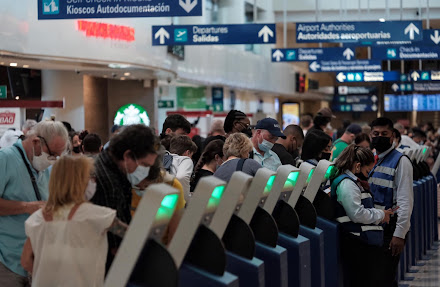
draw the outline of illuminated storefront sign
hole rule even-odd
[[[135,39],[135,29],[131,27],[127,26],[110,24],[81,20],[77,20],[77,30],[85,32],[86,37],[92,37],[108,39],[123,41],[128,42],[133,42]]]
[[[144,108],[138,105],[134,104],[129,104],[122,106],[116,113],[114,120],[114,124],[122,126],[137,124],[143,124],[147,126],[151,125],[150,124],[150,120],[146,111]]]

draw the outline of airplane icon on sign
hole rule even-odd
[[[185,33],[186,35],[186,31],[178,31],[177,37],[182,37]]]

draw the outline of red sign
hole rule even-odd
[[[77,30],[85,32],[86,37],[93,37],[131,42],[135,40],[135,29],[131,27],[127,26],[110,24],[81,20],[77,20]]]
[[[15,121],[15,113],[7,112],[2,112],[4,113],[0,113],[0,125],[13,125]]]

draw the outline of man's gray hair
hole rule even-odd
[[[39,136],[44,138],[44,139],[47,143],[48,144],[52,141],[54,137],[58,136],[62,138],[66,143],[66,148],[69,141],[69,139],[67,130],[61,121],[41,121],[32,129],[28,133],[27,137]]]
[[[28,121],[27,119],[22,127],[22,130],[30,130],[35,126],[37,125],[37,121],[30,119],[28,119]]]

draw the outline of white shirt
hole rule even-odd
[[[404,239],[410,227],[410,222],[411,216],[413,209],[414,200],[413,187],[413,169],[411,161],[404,155],[400,160],[396,168],[396,171],[394,179],[393,198],[396,199],[396,203],[399,208],[396,213],[398,215],[395,232],[394,232],[393,236],[398,237]],[[391,147],[391,148],[384,152],[378,155],[379,161],[390,152],[395,147]]]
[[[79,207],[71,220],[66,220],[73,205],[68,206],[60,210],[53,217],[53,221],[45,221],[41,209],[32,214],[25,222],[25,228],[26,234],[30,239],[34,255],[34,262],[32,276],[32,287],[45,287],[56,286],[89,287],[104,286],[105,265],[107,256],[108,246],[106,231],[115,219],[116,211],[109,208],[88,203],[83,203]]]
[[[383,219],[385,215],[383,210],[372,208],[366,208],[362,205],[361,200],[361,191],[360,187],[351,180],[343,180],[339,185],[336,191],[338,200],[339,203],[343,206],[346,213],[350,220],[356,223],[367,224],[379,224]],[[357,177],[350,171],[346,169],[345,173],[350,176],[353,180],[357,181]]]
[[[184,196],[186,202],[189,202],[191,196],[190,189],[190,182],[194,167],[193,162],[191,158],[186,156],[180,156],[176,154],[170,154],[173,156],[173,160],[172,164],[170,168],[170,173],[176,177],[176,178],[181,184],[183,188]]]

